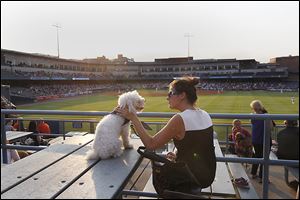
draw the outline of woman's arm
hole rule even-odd
[[[162,147],[163,145],[167,143],[173,138],[182,138],[184,135],[184,127],[182,118],[178,115],[174,115],[168,122],[160,131],[153,136],[150,136],[143,127],[141,123],[138,119],[134,120],[132,122],[135,127],[135,128],[146,148],[152,150]]]
[[[184,125],[182,118],[178,115],[174,115],[162,129],[157,133],[153,136],[150,136],[144,128],[142,124],[138,118],[136,114],[132,113],[129,112],[127,108],[123,109],[117,108],[116,111],[117,112],[122,116],[132,121],[132,123],[134,126],[136,131],[147,149],[153,150],[158,148],[169,142],[172,138],[176,138],[180,139],[184,137],[185,132]]]

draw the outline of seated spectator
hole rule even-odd
[[[49,125],[42,119],[41,119],[38,125],[37,130],[39,133],[46,134],[50,134],[51,132]],[[47,138],[47,136],[45,137],[44,135],[44,138]]]
[[[17,161],[18,160],[20,160],[20,157],[17,151],[18,150],[12,149],[7,149],[7,162],[8,160],[7,164],[10,164]],[[4,164],[3,162],[3,158],[2,147],[1,149],[1,165]],[[6,140],[6,143],[9,144],[8,140]]]
[[[6,132],[7,131],[16,131],[16,130],[12,125],[13,121],[11,120],[7,120],[5,123],[4,131]]]
[[[277,138],[278,146],[277,157],[281,159],[295,160],[299,160],[299,132],[298,121],[296,120],[285,120],[284,122],[286,126],[283,130],[279,131],[278,134]]]
[[[251,134],[245,129],[241,127],[241,121],[237,119],[235,119],[234,121],[233,119],[232,137],[234,144],[235,153],[240,157],[252,157],[252,149]]]
[[[21,117],[19,117],[20,120],[14,120],[12,125],[14,128],[15,129],[18,131],[25,131],[23,120],[20,119],[24,119]]]
[[[16,130],[12,125],[13,121],[12,120],[8,120],[8,122],[7,120],[4,128],[6,133],[7,130],[8,131],[16,131]],[[26,151],[20,150],[16,151],[18,152],[19,158],[21,158],[21,159],[29,155]],[[2,157],[1,158],[2,160]]]
[[[250,134],[244,134],[247,132],[241,133],[243,132],[237,132],[236,136],[235,137],[235,150],[236,154],[240,157],[252,157],[253,151],[252,141],[251,136]]]
[[[42,145],[46,145],[48,144],[47,141],[44,140],[40,137],[42,136],[34,135],[30,135],[29,138],[31,139],[27,139],[27,144],[37,146]],[[39,133],[37,129],[37,122],[35,121],[30,121],[29,125],[28,126],[28,130],[29,132],[33,132],[33,134],[37,134]],[[28,140],[32,140],[33,141],[28,141]]]

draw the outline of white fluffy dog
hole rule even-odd
[[[129,121],[122,117],[114,113],[111,113],[103,118],[98,124],[95,131],[95,136],[93,144],[93,150],[88,153],[87,158],[92,160],[100,158],[105,159],[112,157],[119,157],[123,152],[122,148],[122,143],[123,140],[123,145],[125,149],[130,149],[134,147],[129,143],[130,125]],[[119,96],[118,104],[121,108],[125,108],[127,106],[130,112],[143,111],[145,99],[139,95],[137,90],[125,93]],[[122,136],[122,141],[119,139],[120,135]]]

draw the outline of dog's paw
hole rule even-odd
[[[123,151],[121,149],[118,153],[117,151],[114,155],[111,156],[114,158],[120,157],[122,155]]]
[[[126,149],[133,149],[133,145],[132,144],[128,144],[123,147]]]

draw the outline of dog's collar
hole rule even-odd
[[[131,121],[127,119],[125,118],[124,117],[125,120],[123,124],[122,125],[122,126],[125,125]],[[109,114],[113,114],[118,115],[118,113],[115,111],[114,111]],[[120,116],[121,115],[119,115],[119,116]]]

